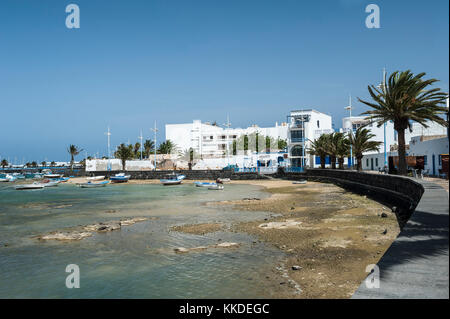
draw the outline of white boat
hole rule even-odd
[[[109,181],[105,181],[96,183],[90,181],[86,183],[78,183],[77,185],[82,188],[90,188],[105,187],[108,183],[109,185]]]
[[[199,182],[197,181],[193,183],[196,185],[194,186],[199,187],[210,187],[217,186],[217,183],[213,182]]]
[[[9,182],[10,180],[6,178],[0,178],[0,182]]]
[[[52,181],[47,179],[48,180],[43,180],[40,184],[44,185],[42,186],[45,187],[53,187],[58,186],[58,184],[62,181],[56,180]]]
[[[208,189],[211,190],[223,190],[224,188],[224,186],[222,185],[217,185],[213,186],[209,186]]]
[[[101,180],[105,179],[105,176],[91,176],[93,177],[88,177],[85,179],[93,181],[97,180]]]
[[[302,180],[298,181],[294,181],[293,184],[305,184],[308,182],[305,180]]]
[[[24,184],[15,186],[15,189],[18,190],[26,190],[41,189],[45,187],[44,184],[36,182],[35,183],[29,184]]]
[[[216,181],[217,184],[222,184],[228,182],[230,182],[230,178],[217,178]]]
[[[113,183],[119,183],[128,182],[129,179],[131,175],[125,175],[125,173],[119,173],[114,176],[112,176],[110,177],[110,181]]]
[[[61,174],[44,174],[43,176],[44,178],[48,178],[53,179],[62,178],[63,175]]]
[[[168,186],[169,185],[178,185],[182,183],[183,179],[185,179],[186,176],[185,175],[175,174],[168,174],[166,178],[164,179],[160,179],[160,182],[164,185]]]

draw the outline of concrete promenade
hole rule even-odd
[[[413,179],[423,185],[425,191],[415,211],[397,238],[378,263],[380,274],[380,288],[367,288],[364,280],[352,297],[356,299],[367,298],[387,298],[391,299],[408,298],[449,298],[449,201],[448,192],[438,185],[429,181]]]

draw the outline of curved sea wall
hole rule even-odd
[[[306,179],[311,181],[326,182],[332,183],[337,185],[352,192],[367,196],[376,200],[392,208],[396,214],[400,227],[403,227],[411,216],[419,202],[424,192],[424,187],[418,183],[409,178],[392,175],[366,173],[357,171],[325,169],[310,169],[303,173],[285,173],[281,172],[277,174],[277,177],[292,180]]]

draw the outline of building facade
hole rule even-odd
[[[289,130],[288,133],[288,150],[290,166],[295,168],[312,167],[318,166],[315,163],[314,156],[308,153],[312,141],[314,141],[323,134],[328,134],[334,132],[332,125],[332,120],[331,116],[317,111],[313,109],[308,110],[301,110],[291,111],[288,117]]]
[[[204,158],[209,158],[222,157],[232,154],[232,143],[241,136],[256,133],[265,136],[269,136],[275,140],[279,139],[286,140],[287,136],[288,127],[287,123],[275,123],[275,127],[267,127],[265,128],[255,125],[245,128],[223,128],[219,126],[208,123],[203,123],[199,120],[195,120],[191,123],[179,124],[168,124],[165,126],[166,140],[170,140],[176,144],[177,150],[183,152],[192,148],[194,152]]]

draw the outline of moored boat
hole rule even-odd
[[[45,187],[44,184],[36,182],[35,182],[31,184],[23,184],[15,186],[15,189],[18,190],[28,190],[41,189]]]
[[[109,185],[109,181],[107,181],[97,182],[97,183],[89,181],[90,182],[82,183],[78,183],[77,185],[82,188],[90,188],[105,187],[108,183]]]
[[[58,184],[62,181],[56,180],[52,180],[47,179],[43,180],[40,184],[41,184],[45,187],[53,187],[58,186]]]
[[[128,182],[130,175],[125,175],[125,173],[119,173],[114,176],[112,176],[110,177],[110,181],[113,183],[119,183]]]
[[[91,176],[93,177],[88,177],[85,179],[93,181],[94,180],[101,180],[105,179],[105,176]]]
[[[199,182],[197,181],[193,183],[196,185],[194,186],[199,187],[206,187],[217,186],[217,183],[213,182]]]
[[[297,181],[294,181],[293,184],[305,184],[308,182],[305,180],[301,180]]]
[[[164,185],[180,185],[185,177],[185,175],[175,174],[168,174],[165,179],[160,179],[160,182]]]
[[[224,186],[222,185],[217,185],[213,186],[209,186],[208,189],[211,190],[223,190],[224,188]]]

